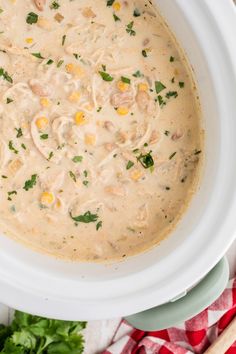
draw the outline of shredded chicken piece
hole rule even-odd
[[[46,97],[50,95],[50,91],[48,87],[42,86],[43,85],[36,80],[33,79],[29,81],[29,85],[33,93],[37,95],[38,96],[42,97]]]
[[[107,131],[112,132],[116,131],[115,130],[115,125],[110,121],[105,121],[104,123],[104,127]]]
[[[85,7],[82,11],[83,16],[86,18],[95,18],[96,16],[96,14],[92,11],[91,7]]]
[[[144,91],[139,91],[136,96],[136,101],[140,110],[143,112],[150,114],[153,114],[155,111],[155,104],[154,102],[150,97],[148,93]]]
[[[111,105],[114,107],[127,107],[127,108],[131,107],[134,103],[134,96],[132,91],[128,91],[126,92],[118,93],[114,93],[111,97]]]
[[[118,196],[122,197],[126,195],[126,191],[124,187],[122,186],[115,186],[112,185],[105,187],[105,192],[112,195],[117,196]]]
[[[177,130],[171,137],[172,140],[174,141],[178,140],[183,137],[183,132],[182,132],[179,130]]]

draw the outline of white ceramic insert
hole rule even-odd
[[[132,314],[167,302],[195,284],[218,262],[232,242],[236,234],[236,69],[235,61],[236,55],[235,35],[236,31],[236,13],[232,0],[156,0],[157,5],[184,49],[194,69],[199,89],[204,116],[206,135],[206,164],[201,186],[185,216],[171,236],[154,249],[144,254],[132,258],[122,263],[110,265],[103,265],[68,263],[49,258],[29,250],[5,237],[0,237],[0,301],[10,306],[24,311],[49,317],[74,320],[86,320],[108,318]]]

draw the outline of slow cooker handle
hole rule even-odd
[[[224,290],[227,284],[229,277],[229,264],[225,256],[199,283],[184,296],[178,298],[170,302],[148,310],[129,316],[125,318],[130,324],[136,328],[146,331],[160,330],[174,326],[191,318],[202,311],[216,300]]]

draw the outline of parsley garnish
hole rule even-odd
[[[44,59],[44,56],[43,58],[40,52],[37,53],[30,53],[35,57],[40,59]]]
[[[26,181],[24,187],[22,188],[26,190],[24,191],[27,191],[35,186],[37,181],[37,174],[35,174],[31,176],[31,179]]]
[[[12,200],[11,196],[13,195],[17,195],[17,191],[13,190],[15,191],[12,191],[8,192],[8,200],[11,201]]]
[[[164,134],[167,136],[169,136],[170,132],[171,131],[165,130]]]
[[[88,174],[87,170],[84,170],[83,173],[86,178],[87,178]]]
[[[54,61],[51,59],[49,59],[46,64],[49,65],[53,64]]]
[[[122,76],[121,77],[121,81],[125,83],[130,84],[131,80],[129,78]]]
[[[44,140],[48,139],[48,134],[42,134],[41,136],[40,134],[40,139]]]
[[[50,9],[57,9],[61,6],[60,5],[57,1],[53,1],[51,5],[50,4]]]
[[[110,7],[112,6],[115,0],[108,0],[107,2],[107,6]]]
[[[133,162],[129,160],[126,166],[127,171],[128,170],[134,166],[134,163]]]
[[[54,155],[52,151],[49,153],[48,159],[47,157],[47,161],[50,161],[53,156]]]
[[[158,94],[167,87],[163,84],[163,83],[159,81],[155,81],[155,89],[157,94]]]
[[[171,55],[169,61],[172,62],[174,62],[175,58],[172,56]]]
[[[89,181],[84,180],[83,183],[86,187],[87,185],[88,187]]]
[[[185,84],[184,82],[179,82],[179,86],[180,88],[184,88]]]
[[[16,154],[18,154],[18,150],[14,148],[12,140],[11,142],[10,140],[8,146],[10,150],[11,150]]]
[[[103,227],[102,226],[102,221],[99,221],[96,225],[96,229],[98,232],[99,228]]]
[[[109,81],[107,82],[112,81],[113,81],[114,78],[109,75],[108,73],[101,71],[99,71],[99,73],[104,81]]]
[[[20,127],[19,129],[15,128],[15,129],[17,132],[16,138],[21,138],[19,137],[23,136],[22,130]]]
[[[62,46],[64,46],[66,38],[66,35],[63,35],[62,40]]]
[[[136,34],[135,30],[133,30],[134,21],[131,21],[126,27],[126,32],[130,34],[130,36],[135,36]]]
[[[9,75],[7,71],[5,71],[1,66],[0,71],[0,77],[4,77],[2,78],[10,83],[13,83],[13,80],[12,79]]]
[[[7,98],[6,103],[8,104],[14,101],[12,100],[14,99],[9,98]]]
[[[72,160],[75,164],[76,163],[82,162],[83,158],[83,156],[74,156]]]
[[[147,53],[146,50],[142,50],[142,53],[143,57],[147,58],[145,57],[147,57]]]
[[[168,93],[167,91],[166,98],[170,99],[172,97],[177,98],[178,94],[176,91],[169,91]]]
[[[113,16],[115,22],[120,21],[122,20],[114,13]]]
[[[136,77],[137,78],[144,76],[143,75],[138,69],[132,76]]]
[[[141,163],[144,168],[146,168],[146,169],[151,167],[154,166],[154,161],[151,155],[152,151],[150,151],[150,152],[144,155],[142,154],[139,155],[139,157],[137,157],[137,160]]]
[[[26,149],[26,147],[24,143],[22,143],[21,146],[25,151]]]
[[[139,17],[141,14],[139,10],[140,9],[135,8],[133,14],[134,17]]]
[[[26,18],[26,22],[29,24],[31,24],[31,25],[38,22],[38,15],[33,12],[30,12],[27,16]]]
[[[96,222],[98,220],[98,216],[97,214],[93,214],[89,211],[86,212],[82,215],[77,216],[73,217],[71,212],[70,215],[70,216],[74,221],[83,223],[87,223]]]
[[[69,171],[69,175],[72,179],[75,183],[77,180],[75,174],[71,171]]]
[[[169,157],[169,161],[170,160],[175,156],[177,152],[173,152]]]
[[[165,105],[166,105],[166,103],[161,95],[158,95],[157,98],[159,104],[161,108]]]
[[[203,151],[199,150],[195,150],[194,155],[197,155],[201,153]]]
[[[64,60],[60,60],[57,64],[57,68],[59,68],[64,62]]]

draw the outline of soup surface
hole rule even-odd
[[[150,248],[169,234],[185,210],[197,184],[200,167],[202,133],[196,91],[186,62],[170,32],[157,12],[148,1],[78,0],[49,1],[43,0],[2,0],[0,12],[0,182],[0,228],[3,233],[41,252],[71,260],[96,261],[118,260]]]

